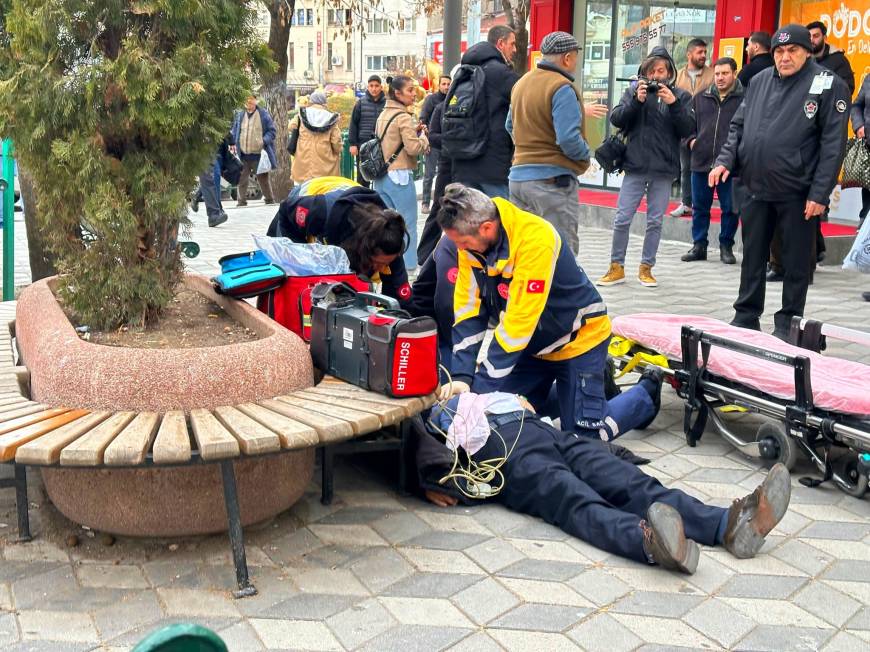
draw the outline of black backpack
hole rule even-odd
[[[485,74],[482,66],[462,64],[455,75],[445,100],[442,122],[442,148],[448,157],[454,159],[475,159],[483,154],[487,144],[489,129],[489,118],[485,90]]]
[[[381,144],[383,138],[393,121],[401,112],[397,112],[387,122],[381,135],[372,138],[361,145],[358,156],[358,163],[360,174],[365,180],[370,182],[383,177],[387,174],[389,167],[396,159],[405,145],[402,141],[397,150],[389,159],[385,160]]]

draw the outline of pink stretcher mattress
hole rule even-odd
[[[785,354],[807,356],[810,360],[813,396],[816,407],[829,411],[866,417],[870,414],[870,366],[855,362],[826,356],[790,345],[769,334],[735,327],[708,317],[650,313],[643,313],[613,318],[613,334],[630,339],[673,360],[681,360],[681,327],[688,324],[709,333]],[[794,373],[792,367],[712,346],[708,366],[710,372],[734,382],[739,382],[771,396],[783,399],[794,399]]]

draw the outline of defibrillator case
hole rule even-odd
[[[438,386],[438,360],[437,331],[435,321],[428,317],[413,318],[399,307],[399,302],[390,297],[370,292],[357,292],[343,283],[320,283],[312,291],[311,353],[314,365],[326,373],[366,389],[394,397],[409,397],[430,395]]]

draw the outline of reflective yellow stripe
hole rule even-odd
[[[334,190],[351,188],[352,187],[359,187],[358,183],[343,177],[331,176],[326,177],[321,177],[313,179],[304,183],[300,191],[300,196],[308,196],[321,195]]]
[[[580,309],[572,325],[571,333],[567,334],[550,345],[537,352],[537,355],[542,355],[554,352],[562,346],[566,344],[576,336],[576,332],[583,326],[584,320],[589,315],[606,312],[606,305],[602,302],[596,302]]]
[[[578,330],[574,339],[557,352],[535,356],[549,361],[560,361],[570,359],[583,354],[608,339],[611,333],[611,323],[608,314],[595,317],[588,318],[582,328]]]
[[[457,278],[454,295],[454,323],[457,324],[469,318],[477,316],[480,310],[480,298],[476,279],[470,267],[460,262],[459,273],[459,278]],[[463,285],[468,286],[463,289]]]

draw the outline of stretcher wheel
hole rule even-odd
[[[764,423],[759,428],[756,435],[756,440],[759,444],[761,457],[770,462],[771,467],[777,463],[782,463],[791,472],[798,459],[798,449],[781,424],[771,423]]]
[[[868,478],[866,474],[861,472],[857,455],[846,454],[836,462],[836,473],[845,483],[836,482],[837,486],[846,494],[857,498],[863,497],[868,488]]]

